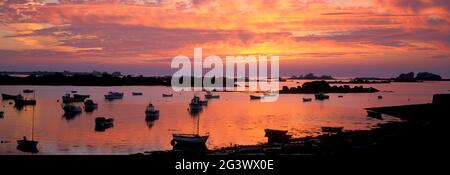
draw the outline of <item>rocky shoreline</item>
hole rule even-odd
[[[291,139],[283,143],[266,143],[257,145],[241,146],[234,146],[198,153],[187,151],[178,150],[138,153],[133,155],[167,156],[191,154],[211,155],[284,155],[305,156],[308,158],[316,158],[346,156],[383,156],[394,157],[413,153],[415,155],[432,155],[440,153],[446,149],[444,146],[445,124],[448,120],[445,116],[450,116],[450,111],[444,106],[448,105],[448,94],[443,98],[434,97],[433,103],[427,104],[396,106],[391,107],[371,108],[366,110],[377,111],[381,113],[400,118],[402,122],[396,122],[380,124],[374,129],[366,131],[348,131],[332,134],[325,134],[314,137],[308,137]]]

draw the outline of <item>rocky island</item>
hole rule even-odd
[[[350,87],[349,85],[335,86],[330,86],[329,82],[323,81],[314,81],[310,82],[305,82],[302,86],[292,87],[284,86],[280,91],[281,94],[309,94],[322,92],[325,93],[370,93],[379,92],[379,90],[372,87],[366,88],[362,86],[358,86]]]

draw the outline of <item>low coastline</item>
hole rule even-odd
[[[445,117],[450,115],[450,111],[444,107],[448,105],[448,101],[443,103],[434,101],[434,103],[370,108],[366,109],[375,111],[401,119],[403,121],[380,124],[375,128],[365,131],[345,131],[333,134],[325,134],[314,137],[297,138],[281,143],[267,143],[243,146],[239,145],[212,150],[200,153],[180,150],[158,151],[131,154],[137,156],[141,155],[152,156],[173,156],[190,154],[205,155],[209,156],[224,155],[281,155],[304,156],[308,159],[337,157],[342,156],[381,156],[394,157],[413,153],[416,155],[435,155],[431,153],[441,153],[444,149],[444,125],[447,120]]]

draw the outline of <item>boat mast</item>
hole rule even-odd
[[[32,123],[32,141],[34,141],[34,122],[35,110],[35,106],[33,106],[33,110]]]
[[[197,116],[197,135],[199,135],[199,131],[200,119],[199,120],[200,116]]]

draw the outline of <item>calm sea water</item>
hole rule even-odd
[[[194,93],[192,92],[175,93],[173,98],[162,98],[161,93],[173,93],[170,87],[152,87],[140,86],[106,87],[52,86],[0,86],[0,93],[18,94],[23,89],[34,89],[36,93],[37,104],[34,108],[35,118],[34,138],[39,141],[39,154],[129,154],[147,151],[168,150],[172,148],[170,144],[172,133],[196,133],[197,117],[200,117],[200,132],[211,134],[206,146],[211,149],[237,144],[244,145],[266,142],[264,135],[264,128],[287,129],[296,137],[320,134],[320,126],[341,126],[348,130],[362,130],[369,129],[381,122],[397,121],[390,116],[383,121],[368,118],[363,108],[369,107],[424,103],[431,102],[433,93],[447,93],[450,88],[450,82],[427,82],[423,83],[400,83],[363,85],[379,88],[383,92],[371,94],[330,94],[331,99],[324,101],[314,101],[307,103],[302,102],[302,97],[313,97],[313,95],[281,95],[277,102],[269,103],[263,103],[249,100],[249,93],[238,92],[234,93],[215,93],[220,95],[220,99],[210,100],[208,106],[197,116],[192,116],[187,112],[188,104]],[[24,136],[31,137],[33,107],[29,106],[21,110],[16,109],[9,101],[1,101],[0,111],[5,111],[5,117],[0,119],[0,140],[4,142],[0,144],[0,154],[25,154],[16,149],[16,141]],[[99,109],[91,113],[84,112],[71,120],[64,117],[60,102],[61,96],[73,90],[77,90],[79,94],[90,94],[92,99],[99,104]],[[101,116],[110,117],[115,119],[114,127],[103,132],[96,132],[94,119]],[[152,122],[145,122],[145,107],[151,101],[160,111],[160,118]],[[105,101],[103,95],[109,91],[125,92],[124,100]],[[144,96],[131,96],[133,91],[144,92]],[[286,82],[282,85],[296,86],[297,82]],[[385,97],[381,100],[377,99],[378,94]],[[196,93],[203,98],[203,92]],[[344,95],[344,98],[338,98],[339,95]]]

